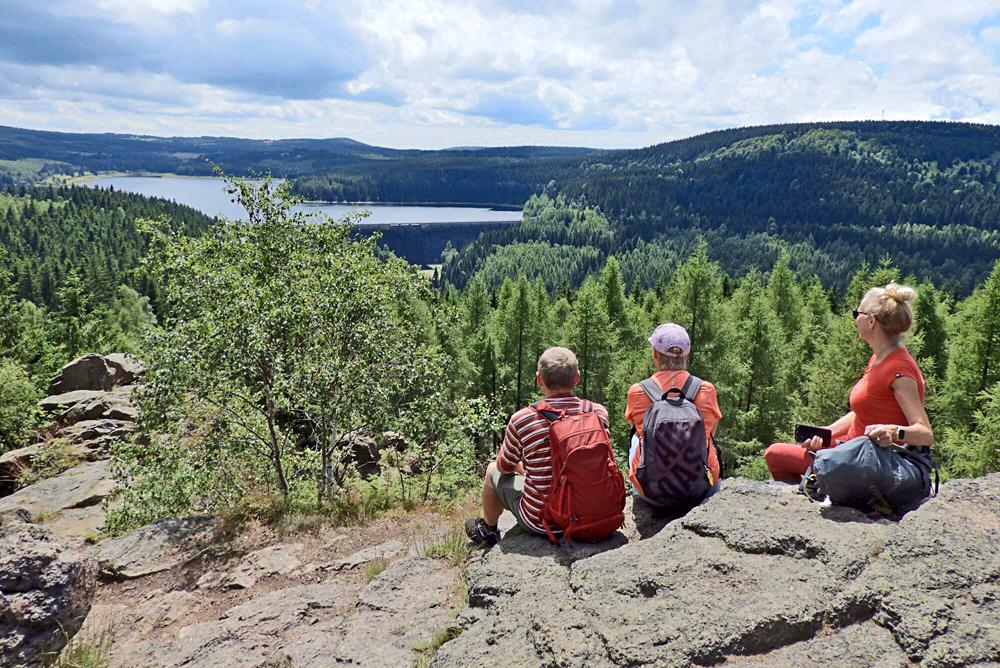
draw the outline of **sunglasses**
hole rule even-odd
[[[877,316],[873,314],[855,309],[852,312],[854,321],[861,315],[870,315],[877,321],[881,322]]]

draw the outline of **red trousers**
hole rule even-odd
[[[794,443],[774,443],[767,448],[764,454],[765,461],[774,479],[789,482],[798,482],[813,460],[807,450]]]

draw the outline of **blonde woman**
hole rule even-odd
[[[863,375],[850,392],[850,411],[827,426],[832,433],[834,445],[865,435],[882,448],[894,445],[931,446],[934,439],[929,419],[924,407],[925,383],[919,368],[902,342],[902,337],[912,324],[913,318],[909,304],[917,295],[912,288],[891,283],[883,287],[872,288],[865,294],[853,315],[859,338],[868,344],[872,353]],[[773,478],[780,480],[798,481],[812,462],[809,452],[822,448],[822,440],[817,436],[797,444],[775,443],[767,449],[764,456]]]

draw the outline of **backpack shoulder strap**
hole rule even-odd
[[[550,422],[555,422],[563,417],[563,412],[553,409],[544,399],[528,405],[530,408],[537,413]]]
[[[639,383],[641,388],[645,391],[650,400],[654,402],[662,399],[664,392],[652,377],[644,380]]]
[[[695,402],[695,398],[703,382],[701,379],[690,373],[681,390],[682,394],[689,402],[693,403]]]

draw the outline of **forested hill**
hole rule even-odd
[[[768,270],[782,250],[788,250],[803,273],[818,275],[826,285],[843,289],[854,269],[864,262],[872,264],[887,256],[916,277],[936,279],[959,293],[967,293],[1000,255],[1000,127],[951,123],[861,122],[788,125],[729,130],[647,148],[586,159],[574,170],[558,173],[546,191],[566,203],[590,207],[605,216],[610,230],[602,230],[600,243],[579,241],[580,224],[573,235],[555,224],[489,235],[453,259],[447,278],[461,285],[496,253],[511,255],[517,250],[496,248],[509,243],[541,242],[560,246],[549,252],[534,246],[527,255],[500,263],[522,265],[529,271],[534,257],[541,266],[586,266],[600,261],[591,250],[630,256],[631,274],[644,288],[657,283],[663,273],[656,269],[687,253],[696,236],[708,239],[713,256],[734,276],[753,266]]]
[[[348,169],[361,174],[371,165],[395,165],[402,161],[411,164],[432,165],[440,162],[461,164],[473,157],[477,164],[506,163],[523,163],[595,154],[593,149],[530,146],[495,149],[464,148],[438,151],[389,149],[365,144],[348,138],[259,140],[224,137],[163,137],[123,134],[83,134],[40,131],[0,126],[0,183],[30,183],[54,174],[73,174],[85,172],[158,172],[188,175],[212,175],[214,163],[229,174],[238,176],[268,172],[278,177],[297,177],[323,175],[335,170]],[[508,201],[519,205],[528,197],[528,193]]]
[[[0,279],[9,280],[15,297],[49,307],[56,306],[60,289],[71,281],[94,302],[103,303],[123,283],[156,301],[156,285],[141,269],[139,264],[147,249],[147,238],[137,229],[136,220],[166,218],[174,228],[189,234],[200,234],[208,229],[211,219],[192,208],[163,200],[126,193],[80,187],[46,187],[8,186],[0,190]]]
[[[999,225],[1000,127],[968,124],[910,122],[857,122],[787,125],[729,130],[615,155],[610,159],[589,161],[557,189],[570,197],[597,206],[626,233],[650,236],[660,227],[681,223],[713,228],[727,225],[732,232],[758,231],[801,232],[811,226],[861,225],[867,227],[911,223],[937,226],[966,225],[989,230]]]

